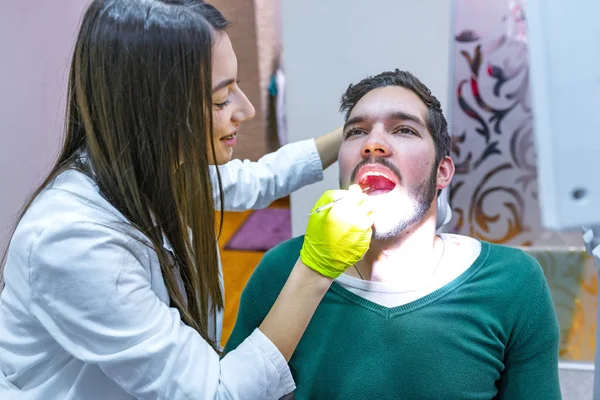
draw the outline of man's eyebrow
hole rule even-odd
[[[212,89],[212,93],[214,93],[236,82],[236,80],[234,79],[227,79],[220,82]]]
[[[359,115],[348,119],[345,123],[343,127],[343,130],[346,130],[347,127],[351,125],[359,124],[365,121],[365,117]]]
[[[398,120],[402,120],[411,121],[415,123],[426,130],[427,128],[421,118],[415,115],[401,111],[394,111],[384,114],[382,118],[377,118],[379,119],[390,120],[388,119]],[[343,129],[345,130],[348,126],[362,123],[370,119],[375,119],[371,117],[364,115],[358,115],[348,119],[345,123]]]

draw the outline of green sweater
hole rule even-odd
[[[406,305],[388,308],[363,299],[334,282],[317,309],[290,362],[290,366],[297,386],[295,393],[296,399],[370,399],[468,399],[549,400],[561,398],[558,377],[559,327],[547,283],[538,262],[520,250],[482,242],[481,253],[474,263],[458,278],[427,296]],[[236,324],[225,350],[233,350],[261,323],[273,304],[298,258],[303,239],[299,237],[281,244],[267,253],[256,269],[243,292]]]

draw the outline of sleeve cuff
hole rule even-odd
[[[289,367],[284,357],[273,343],[257,328],[256,328],[252,334],[246,339],[254,344],[265,357],[271,362],[278,372],[280,377],[280,381],[279,388],[282,392],[281,397],[294,391],[296,387]]]
[[[323,171],[323,166],[316,145],[315,139],[310,139],[301,141],[294,144],[302,148],[303,151],[306,155],[307,164],[306,162],[306,169],[311,172],[306,176],[310,179],[310,183],[314,183],[323,180],[324,176]]]

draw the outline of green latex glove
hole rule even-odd
[[[302,249],[300,253],[301,260],[305,265],[327,277],[336,278],[352,265],[361,260],[370,245],[372,233],[373,218],[367,195],[363,193],[358,185],[353,185],[347,190],[327,190],[316,203],[312,210],[344,197],[330,208],[310,215]]]

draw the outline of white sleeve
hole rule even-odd
[[[275,152],[265,155],[254,163],[248,160],[242,161],[237,159],[220,166],[211,166],[211,177],[213,184],[213,196],[217,210],[221,209],[218,189],[216,168],[218,168],[221,176],[225,201],[223,209],[227,211],[241,211],[264,208],[277,199],[283,197],[304,186],[323,179],[323,167],[313,138],[311,139],[286,145]]]
[[[151,288],[150,259],[155,256],[151,249],[125,234],[105,226],[89,222],[73,222],[47,228],[32,247],[29,263],[31,287],[30,308],[32,313],[50,334],[67,352],[86,363],[98,365],[106,375],[132,396],[139,399],[277,399],[294,390],[293,379],[284,358],[277,349],[258,329],[237,349],[222,359],[197,332],[182,322],[178,311],[162,302]]]

